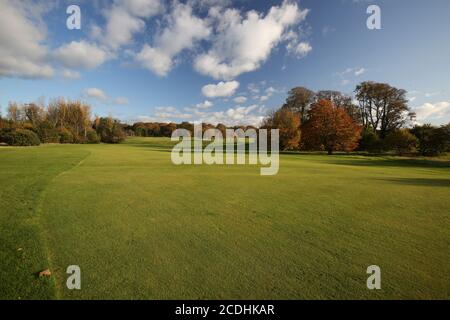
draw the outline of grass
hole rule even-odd
[[[0,299],[100,299],[338,299],[448,299],[450,288],[450,165],[448,161],[343,155],[332,156],[299,154],[281,155],[280,173],[276,176],[262,177],[257,166],[173,166],[170,159],[171,143],[167,139],[134,138],[121,145],[47,145],[29,148],[0,147],[0,242]],[[65,286],[67,265],[80,265],[82,274],[82,290],[69,291]],[[374,263],[382,269],[382,290],[371,291],[366,288],[366,268]],[[54,275],[49,279],[37,278],[36,273],[49,267]]]

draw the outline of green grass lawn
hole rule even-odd
[[[7,299],[92,299],[106,298],[119,299],[333,299],[450,298],[450,163],[446,161],[341,155],[333,156],[296,154],[282,155],[279,174],[275,176],[260,176],[259,166],[173,166],[170,159],[170,141],[165,139],[134,138],[121,145],[47,145],[25,148],[0,147],[0,298]],[[381,266],[383,290],[371,291],[366,288],[366,268],[373,264]],[[68,265],[80,265],[82,274],[82,290],[70,291],[65,287]],[[53,273],[50,279],[38,278],[36,273],[49,267]]]

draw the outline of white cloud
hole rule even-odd
[[[309,10],[301,10],[295,2],[284,1],[280,6],[273,6],[265,16],[255,11],[248,11],[244,18],[239,11],[235,9],[231,9],[210,11],[212,18],[218,20],[217,32],[211,49],[206,53],[202,54],[196,58],[194,66],[197,71],[203,74],[211,76],[217,79],[231,79],[243,73],[253,71],[259,68],[263,62],[267,60],[273,50],[283,39],[285,34],[289,28],[304,20]]]
[[[448,117],[450,118],[450,102],[443,101],[445,102],[431,103],[426,103],[414,109],[414,112],[416,112],[417,120],[418,123],[434,122],[442,120]],[[446,119],[447,122],[450,119]]]
[[[341,79],[340,84],[343,86],[349,85],[352,81],[356,80],[356,77],[360,76],[366,72],[367,70],[363,67],[359,68],[348,68],[345,70],[341,72],[336,73],[335,76],[337,76]]]
[[[94,87],[83,90],[82,96],[85,98],[97,100],[105,104],[111,104],[121,106],[128,105],[129,101],[127,97],[121,96],[120,96],[116,98],[111,98],[102,90]]]
[[[305,57],[312,49],[311,45],[307,42],[300,42],[295,49],[295,52],[298,57]]]
[[[247,100],[247,98],[243,96],[240,96],[233,99],[233,100],[235,103],[242,104],[246,102]]]
[[[220,97],[228,97],[234,95],[234,94],[239,87],[239,82],[235,81],[223,82],[223,81],[216,84],[212,84],[206,85],[202,88],[202,92],[204,96],[211,98]]]
[[[206,113],[199,117],[198,120],[207,123],[215,124],[222,123],[226,125],[232,126],[237,125],[253,125],[257,126],[261,123],[265,116],[266,111],[265,108],[257,105],[252,105],[247,107],[242,107],[238,106],[234,108],[230,108],[226,111],[222,111]]]
[[[2,0],[0,3],[0,76],[30,78],[50,78],[55,74],[52,66],[48,64],[48,49],[44,44],[47,35],[45,26],[42,21],[42,16],[45,11],[38,4],[18,1]]]
[[[207,109],[213,106],[213,103],[210,101],[206,100],[202,103],[196,104],[195,107],[199,109]]]
[[[98,88],[89,88],[84,90],[83,95],[88,98],[92,98],[95,99],[102,101],[107,101],[108,99],[108,97],[104,91]]]
[[[260,93],[260,89],[258,88],[256,84],[252,83],[250,83],[247,87],[249,91],[253,94],[258,94]]]
[[[254,86],[256,85],[250,86],[249,85],[249,90],[252,92],[258,92],[264,91],[264,94],[262,95],[255,94],[252,98],[255,100],[259,100],[261,102],[267,101],[270,98],[276,93],[280,91],[271,86],[265,89],[263,89],[263,85],[264,86],[267,84],[264,82],[260,84],[262,85],[261,90]]]
[[[253,105],[244,107],[238,106],[222,111],[209,111],[206,109],[201,109],[193,107],[191,108],[185,108],[186,112],[185,113],[181,112],[174,107],[159,107],[155,108],[155,113],[151,116],[141,116],[135,121],[154,122],[173,122],[188,121],[192,122],[195,121],[214,124],[222,123],[230,126],[237,125],[259,125],[266,115],[266,110],[265,106]]]
[[[170,106],[168,107],[159,107],[155,108],[156,111],[154,115],[158,121],[172,120],[179,119],[189,119],[193,116],[192,115],[188,113],[181,113],[175,108]]]
[[[66,69],[62,71],[62,76],[67,79],[73,79],[71,80],[78,79],[81,77],[81,76],[79,72],[67,69]]]
[[[61,64],[68,68],[74,68],[93,69],[98,66],[104,63],[108,59],[108,54],[103,50],[96,45],[89,43],[84,40],[79,41],[73,41],[60,47],[56,49],[53,55]]]
[[[116,0],[108,10],[105,10],[105,16],[107,20],[106,25],[103,32],[97,25],[92,25],[92,33],[93,37],[99,39],[102,43],[115,50],[122,46],[130,44],[133,40],[133,36],[137,33],[144,31],[146,24],[144,19],[149,18],[163,11],[163,6],[160,0]]]
[[[192,8],[189,4],[184,4],[175,2],[171,13],[165,17],[167,24],[165,28],[160,33],[156,34],[153,46],[146,44],[137,55],[136,59],[141,65],[160,76],[165,76],[173,68],[174,62],[174,58],[185,49],[192,49],[197,42],[210,36],[211,30],[207,22],[193,15]]]
[[[290,40],[289,41],[286,47],[287,51],[295,56],[300,59],[306,57],[312,50],[313,49],[309,42],[303,41],[299,41],[299,38],[297,34],[291,31],[288,35],[287,34],[286,40]]]
[[[156,111],[169,113],[172,112],[176,112],[176,108],[170,106],[168,107],[156,107],[155,109]]]
[[[160,0],[120,0],[115,2],[123,7],[129,12],[134,15],[139,17],[148,18],[157,14],[161,12],[163,8],[163,5]]]
[[[365,73],[366,69],[365,71],[365,68],[361,68],[357,70],[355,70],[354,74],[356,75],[354,76],[359,76]]]
[[[124,97],[118,97],[113,100],[113,102],[114,104],[119,105],[128,105],[129,103],[129,102],[128,98]]]
[[[153,48],[146,44],[138,54],[137,53],[136,59],[142,66],[151,71],[152,71],[158,75],[163,76],[167,75],[167,74],[172,67],[172,57],[164,53],[163,51]]]

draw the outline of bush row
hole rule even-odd
[[[90,130],[86,132],[86,136],[81,136],[75,135],[70,131],[66,129],[58,130],[42,130],[18,128],[5,128],[0,130],[0,143],[5,143],[11,146],[36,146],[41,144],[39,143],[60,143],[64,144],[81,143],[87,143],[91,144],[100,143],[100,137],[95,130]]]

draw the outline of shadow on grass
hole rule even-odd
[[[396,178],[392,179],[378,179],[381,180],[405,185],[422,186],[443,187],[450,187],[450,179],[433,179],[413,178]]]
[[[354,159],[342,157],[334,160],[333,159],[325,160],[328,164],[351,166],[381,167],[408,167],[431,168],[450,168],[450,161],[429,160],[425,159],[396,159],[376,158],[366,159],[358,158]]]

